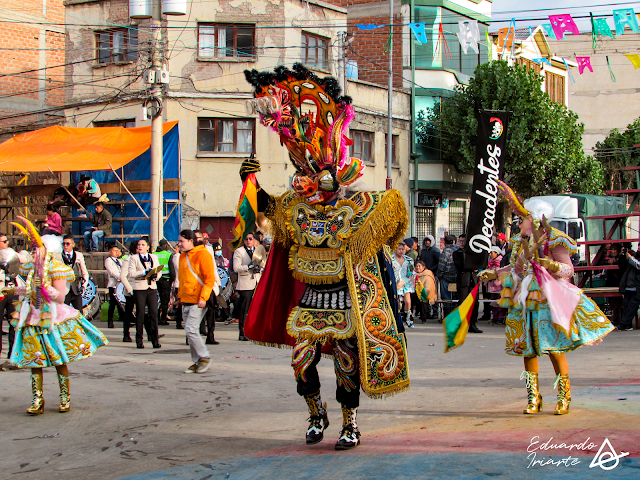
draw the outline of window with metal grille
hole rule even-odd
[[[198,152],[221,152],[250,153],[254,151],[255,123],[253,119],[206,118],[205,118],[198,118]]]
[[[241,57],[239,58],[253,57],[255,45],[254,42],[254,35],[255,29],[253,25],[226,25],[198,24],[198,56],[201,58],[226,58]]]
[[[466,229],[466,201],[453,200],[449,202],[449,228],[448,233],[457,237],[464,233]]]
[[[138,32],[136,28],[124,28],[98,32],[96,32],[97,59],[99,64],[118,63],[130,61],[136,61],[138,57]]]
[[[431,207],[415,207],[415,235],[422,243],[422,239],[427,235],[431,235],[435,237],[435,208]]]

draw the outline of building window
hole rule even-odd
[[[399,160],[397,152],[397,145],[398,135],[392,135],[392,167],[399,167]],[[388,142],[388,134],[385,134],[385,165],[387,165],[388,161],[387,151],[388,145],[387,140]]]
[[[372,148],[373,134],[370,132],[351,130],[351,136],[353,143],[350,147],[350,157],[360,158],[364,163],[372,165],[375,163],[372,153]]]
[[[516,60],[516,64],[526,67],[528,71],[533,70],[536,74],[540,74],[541,72],[541,64],[525,58],[520,57]]]
[[[206,118],[205,118],[198,118],[198,152],[205,152],[254,153],[255,123],[253,119]]]
[[[244,58],[253,57],[255,45],[254,40],[254,34],[255,30],[253,25],[216,25],[198,24],[198,54],[200,58]]]
[[[138,31],[134,28],[123,28],[97,32],[96,34],[97,56],[98,63],[103,64],[115,63],[131,61],[136,61],[138,57]]]
[[[430,235],[435,236],[435,207],[415,207],[415,213],[416,229],[415,234],[421,241],[425,236]]]
[[[93,124],[94,127],[117,127],[132,128],[136,126],[136,119],[124,119],[122,120],[98,121],[94,121]]]
[[[449,228],[448,232],[450,235],[454,235],[458,237],[465,232],[466,228],[465,222],[466,218],[466,202],[458,200],[453,200],[449,202]]]
[[[302,52],[301,59],[303,63],[309,66],[323,67],[327,67],[328,63],[328,39],[308,33],[304,32],[302,34]]]
[[[546,73],[545,89],[551,100],[556,102],[560,104],[564,104],[564,91],[565,93],[564,85],[565,85],[563,76],[548,72]]]

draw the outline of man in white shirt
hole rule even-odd
[[[254,249],[254,237],[252,233],[248,233],[245,238],[242,246],[238,247],[235,251],[233,257],[233,270],[238,273],[238,281],[236,285],[236,289],[240,295],[239,312],[236,316],[239,320],[239,341],[245,341],[249,340],[244,336],[244,323],[253,295],[258,280],[257,275],[260,271],[260,266],[255,263],[253,259]]]
[[[71,283],[69,291],[65,297],[65,304],[69,305],[82,313],[82,294],[84,289],[84,285],[89,281],[89,277],[84,258],[81,252],[74,250],[75,242],[72,235],[65,235],[63,239],[63,251],[61,255],[63,263],[70,267],[73,270],[76,277],[74,282]]]
[[[121,281],[121,275],[122,263],[120,259],[121,255],[120,249],[115,245],[109,249],[109,255],[105,260],[104,265],[108,275],[108,283],[107,285],[109,293],[108,326],[108,328],[114,328],[113,318],[114,312],[117,307],[119,320],[123,321],[125,315],[122,307],[115,296],[115,292],[118,285]]]

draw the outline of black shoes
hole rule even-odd
[[[340,436],[335,446],[335,450],[346,450],[354,448],[360,443],[360,438],[361,434],[356,426],[355,428],[352,424],[348,424],[343,427]]]
[[[218,345],[221,343],[215,340],[216,339],[211,340],[207,339],[205,342],[205,344],[210,345]]]
[[[182,326],[182,322],[180,322],[178,323],[177,321],[176,325],[176,329],[184,329],[183,324]]]
[[[108,328],[113,329],[111,328],[115,328],[113,322],[108,322]]]
[[[161,325],[166,326],[170,324],[166,321],[162,322],[159,322],[158,325]]]
[[[323,440],[323,433],[325,429],[329,426],[329,422],[328,417],[325,410],[325,416],[317,415],[319,416],[313,416],[309,418],[309,426],[306,435],[306,445],[312,445],[317,444]]]
[[[479,329],[478,328],[475,324],[472,324],[469,328],[468,332],[473,333],[483,333],[483,331]]]
[[[123,342],[129,343],[133,341],[132,340],[131,337],[127,335],[123,337]]]
[[[137,348],[140,349],[144,349],[144,344],[142,343],[137,343]]]
[[[248,340],[244,335],[240,335],[238,340],[241,341],[248,341]]]
[[[155,344],[152,344],[152,346],[154,349],[158,349],[161,348],[161,344],[157,343],[153,343]]]

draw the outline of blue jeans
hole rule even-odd
[[[452,300],[456,299],[454,293],[449,291],[448,287],[450,282],[446,281],[444,278],[439,279],[440,287],[440,296],[442,300]],[[456,305],[452,303],[443,303],[443,318],[445,317],[455,309]]]
[[[92,250],[98,250],[98,240],[104,237],[104,230],[87,230],[84,234],[85,248],[89,247],[88,248]],[[89,239],[91,236],[91,244]]]

